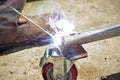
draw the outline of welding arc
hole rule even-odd
[[[18,14],[25,18],[25,19],[29,21],[37,27],[47,34],[52,37],[55,37],[53,35],[48,32],[39,25],[37,24],[33,21],[21,13],[16,9],[10,5],[8,4],[7,4],[10,8]]]

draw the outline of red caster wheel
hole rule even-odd
[[[45,64],[42,68],[42,75],[44,80],[54,80],[53,77],[53,64],[52,63],[49,63]],[[68,73],[67,72],[66,79],[64,80],[77,80],[77,78],[78,72],[76,67],[74,63],[73,65]]]

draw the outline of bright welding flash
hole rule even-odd
[[[63,19],[60,20],[55,23],[57,24],[55,24],[58,29],[61,29],[61,31],[57,32],[57,33],[54,37],[54,44],[57,45],[62,45],[63,42],[61,41],[63,41],[62,38],[63,37],[73,33],[73,28],[74,30],[75,26],[67,20]]]
[[[61,35],[57,34],[56,34],[53,39],[54,40],[54,44],[58,46],[58,45],[62,45],[62,40]]]
[[[57,22],[56,23],[57,28],[63,30],[59,32],[61,36],[66,36],[73,33],[73,29],[75,28],[74,24],[70,23],[69,21],[65,19],[62,19]]]

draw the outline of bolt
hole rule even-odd
[[[57,74],[56,76],[56,80],[63,80],[63,76],[61,74]]]

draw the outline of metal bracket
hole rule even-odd
[[[53,63],[54,67],[53,65],[53,76],[55,80],[64,80],[66,76],[65,76],[69,71],[71,68],[73,64],[74,63],[70,60],[68,60],[64,57],[42,57],[40,61],[40,65],[41,67],[47,63]]]

